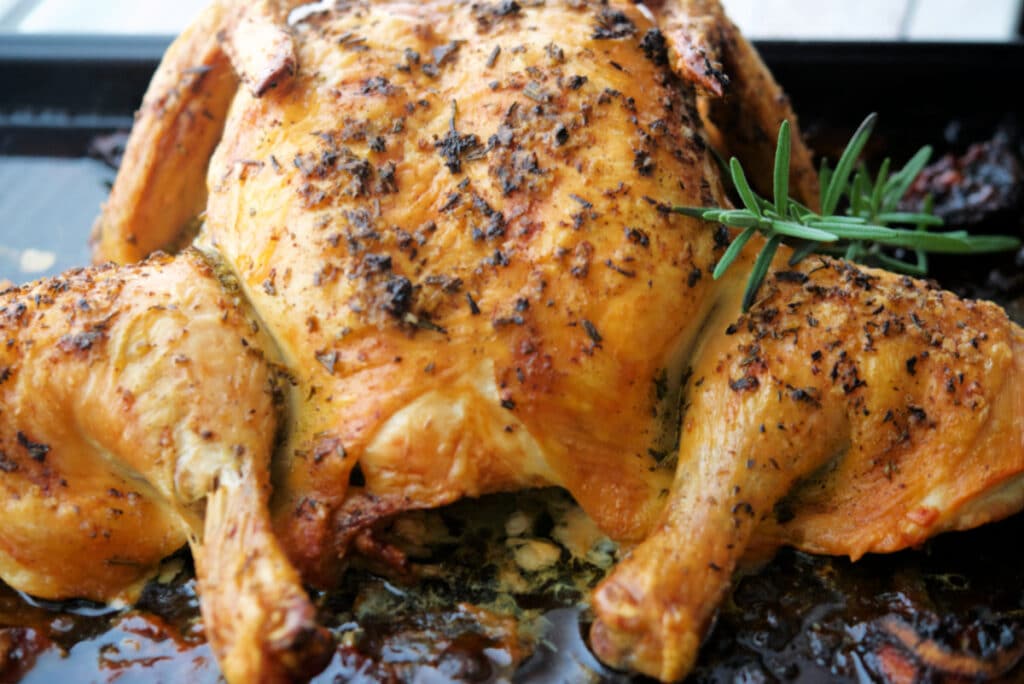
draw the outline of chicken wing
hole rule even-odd
[[[242,3],[216,0],[172,43],[155,74],[136,118],[119,171],[119,178],[93,228],[95,262],[133,263],[158,250],[173,252],[188,246],[197,233],[207,201],[206,176],[209,159],[221,136],[228,108],[241,81],[258,94],[287,80],[295,68],[293,47],[277,6],[268,2]]]
[[[754,184],[766,196],[770,196],[777,132],[783,120],[788,120],[794,133],[791,152],[790,183],[792,196],[811,208],[818,208],[818,183],[811,152],[802,139],[796,116],[787,97],[755,50],[726,15],[719,0],[656,0],[648,3],[656,15],[668,46],[672,65],[676,72],[696,86],[702,118],[709,143],[723,155],[741,159]]]

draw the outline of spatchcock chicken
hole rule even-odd
[[[996,305],[962,300],[925,282],[828,258],[811,258],[792,268],[781,250],[755,304],[744,314],[740,303],[756,242],[722,280],[710,276],[730,237],[728,230],[668,211],[669,206],[728,203],[709,143],[740,159],[765,186],[780,121],[796,122],[785,96],[715,0],[340,2],[297,7],[288,1],[217,0],[170,48],[141,108],[117,181],[96,228],[96,259],[124,264],[87,268],[4,292],[0,312],[0,577],[15,588],[39,597],[130,601],[166,556],[187,543],[195,557],[207,635],[229,682],[305,679],[323,667],[335,649],[303,586],[332,586],[355,555],[400,573],[407,560],[374,532],[395,514],[495,492],[545,486],[564,487],[605,533],[629,550],[592,594],[591,647],[606,664],[669,681],[686,676],[739,561],[782,545],[853,557],[918,545],[930,536],[1002,518],[1024,507],[1024,334]],[[805,204],[817,203],[816,175],[797,134],[790,187]]]

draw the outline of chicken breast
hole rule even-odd
[[[200,242],[222,254],[277,343],[296,381],[292,429],[274,504],[279,531],[308,577],[336,577],[339,545],[380,516],[500,490],[554,484],[568,488],[591,516],[618,539],[639,541],[648,533],[672,474],[657,461],[670,448],[676,415],[670,402],[702,320],[716,302],[710,277],[717,247],[712,232],[658,211],[656,205],[711,202],[720,198],[713,161],[701,141],[692,101],[636,43],[654,26],[637,10],[549,7],[537,16],[530,11],[429,3],[412,5],[372,4],[312,16],[296,28],[299,74],[285,89],[259,97],[240,91],[210,166],[210,199]],[[348,486],[357,463],[363,485]]]

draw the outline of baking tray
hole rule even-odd
[[[1024,646],[1024,554],[1024,515],[973,532],[943,536],[919,550],[852,563],[785,551],[759,572],[742,578],[722,610],[693,679],[700,682],[873,681],[905,665],[924,681],[944,681],[945,675],[902,652],[890,628],[897,619],[948,652],[973,653],[984,659],[1010,658],[994,673],[998,681],[1024,681],[1024,666],[1017,664]],[[88,263],[89,228],[114,176],[113,158],[169,38],[13,36],[0,40],[0,279],[22,282]],[[875,148],[900,159],[927,142],[952,152],[991,136],[996,129],[1021,131],[1023,112],[1013,98],[1024,78],[1024,44],[975,44],[760,42],[761,53],[791,97],[814,147],[834,152],[869,111],[881,114]],[[0,661],[0,682],[19,680],[215,681],[216,669],[200,635],[182,634],[170,626],[176,613],[196,611],[189,584],[147,592],[142,612],[112,613],[88,604],[25,604],[26,598],[0,588],[0,640],[21,639],[9,653],[29,654],[21,664]],[[549,611],[541,647],[514,677],[514,681],[622,680],[622,676],[599,667],[580,638],[581,612],[570,605]],[[361,662],[341,659],[334,662],[331,677],[372,680],[374,671]],[[425,681],[443,677],[435,667]],[[30,624],[12,625],[14,614]]]

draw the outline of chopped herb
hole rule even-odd
[[[488,57],[486,61],[486,68],[492,68],[495,64],[501,52],[501,45],[496,45]]]
[[[494,14],[502,17],[515,15],[521,12],[521,6],[514,0],[502,0],[494,10]]]
[[[550,95],[542,88],[541,84],[536,81],[531,80],[523,89],[523,94],[533,100],[544,104],[550,100]]]
[[[104,333],[100,330],[92,330],[71,334],[63,335],[58,341],[58,348],[65,352],[85,352],[91,349],[96,342],[103,339]]]
[[[376,94],[385,96],[389,96],[395,92],[395,88],[391,84],[387,78],[380,76],[374,76],[364,81],[360,93],[364,95]]]
[[[632,21],[621,11],[612,9],[605,7],[599,13],[597,19],[597,26],[591,36],[595,39],[620,39],[632,36],[636,33],[636,28]]]
[[[498,266],[508,266],[510,262],[508,256],[503,252],[499,249],[496,249],[493,254],[489,261],[491,265]]]
[[[760,384],[758,378],[754,376],[745,376],[737,380],[730,380],[729,383],[730,389],[738,392],[756,390]]]
[[[434,64],[438,67],[443,65],[450,57],[456,53],[460,46],[460,41],[451,41],[445,45],[436,47],[431,50],[431,54],[434,60]]]
[[[654,161],[646,151],[641,149],[634,150],[634,160],[633,167],[639,172],[641,176],[648,176],[652,175],[655,165]]]
[[[640,46],[647,58],[651,60],[656,66],[664,66],[668,64],[668,52],[666,40],[661,32],[657,28],[653,28],[646,31],[640,42]]]
[[[649,237],[647,233],[641,229],[637,228],[627,228],[625,230],[625,237],[631,242],[645,248],[649,246]]]
[[[17,471],[19,466],[16,462],[9,460],[6,454],[3,450],[0,450],[0,472],[7,473],[11,473]]]
[[[583,208],[588,210],[592,208],[593,204],[587,200],[574,193],[570,193],[570,198],[580,204]]]
[[[610,259],[605,259],[605,265],[612,270],[626,277],[631,278],[636,277],[636,272],[631,270],[625,269],[617,265]]]
[[[453,175],[461,173],[462,163],[462,157],[470,151],[480,147],[480,141],[475,134],[460,135],[456,129],[457,103],[452,101],[452,113],[449,130],[445,137],[435,142],[435,146],[444,160],[447,167]]]
[[[561,122],[555,127],[554,136],[555,142],[557,146],[562,146],[569,140],[569,131]]]
[[[23,432],[19,431],[16,434],[18,444],[24,448],[32,459],[38,462],[43,462],[50,449],[49,445],[32,441]]]
[[[330,374],[334,373],[338,355],[336,351],[332,351],[328,352],[317,352],[315,356],[317,360]]]
[[[409,310],[412,304],[413,287],[409,279],[403,276],[392,276],[385,282],[384,291],[384,296],[381,303],[381,307],[393,316],[400,318]]]

